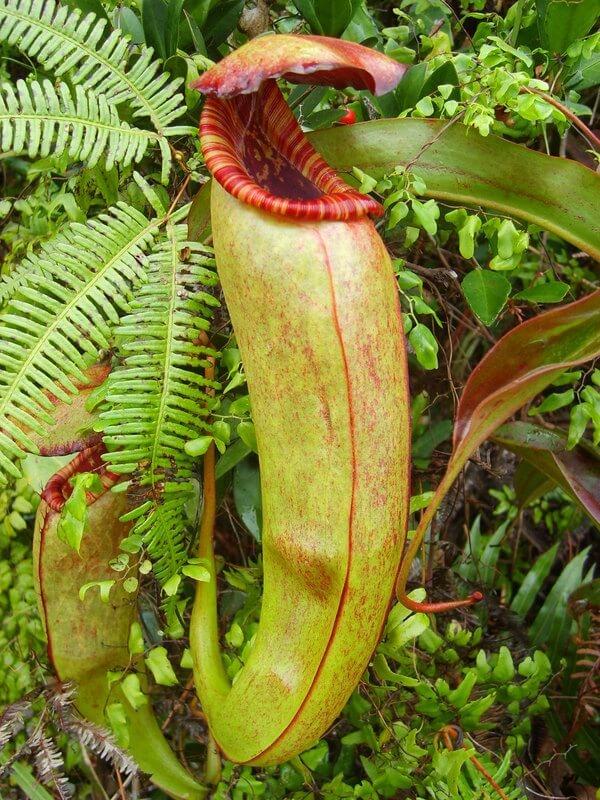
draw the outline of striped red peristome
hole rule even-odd
[[[99,476],[105,491],[97,494],[91,493],[86,494],[87,503],[90,505],[109,489],[118,482],[120,476],[108,471],[102,459],[102,455],[106,452],[105,447],[101,444],[86,449],[80,452],[66,465],[54,474],[48,481],[41,494],[42,499],[52,511],[60,512],[73,490],[69,480],[76,475],[87,472],[96,472]]]
[[[369,196],[361,194],[347,185],[316,151],[305,136],[274,80],[267,80],[256,92],[227,99],[207,97],[200,120],[200,139],[207,167],[224,189],[241,201],[272,214],[303,220],[321,220],[348,221],[369,215],[382,216],[383,207]]]
[[[379,203],[349,187],[314,149],[304,135],[274,81],[280,77],[294,83],[322,84],[340,88],[351,86],[381,95],[394,89],[406,71],[406,67],[383,54],[358,44],[328,37],[278,34],[257,37],[233,52],[202,75],[192,86],[208,96],[200,121],[201,144],[207,165],[217,181],[231,194],[243,202],[273,214],[303,220],[323,220],[348,221],[369,215],[381,216],[384,210]]]

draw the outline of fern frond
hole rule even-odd
[[[30,740],[31,745],[34,752],[34,763],[37,776],[41,783],[51,787],[59,800],[70,800],[73,794],[64,771],[64,758],[53,741],[40,730],[34,733]]]
[[[48,70],[59,76],[69,73],[70,80],[107,97],[108,102],[115,104],[129,101],[135,110],[133,115],[149,117],[156,131],[164,136],[170,135],[167,126],[182,113],[182,95],[176,91],[181,84],[181,79],[171,80],[167,72],[159,72],[160,64],[154,59],[152,48],[141,48],[135,62],[129,63],[129,38],[115,30],[102,42],[106,20],[99,19],[92,13],[83,16],[81,12],[59,4],[52,0],[5,0],[0,6],[0,40],[17,47],[31,57],[36,59]]]
[[[157,220],[149,220],[134,208],[121,203],[105,214],[84,224],[72,223],[60,234],[43,244],[39,253],[28,258],[19,270],[20,287],[0,316],[0,362],[3,368],[0,374],[0,480],[5,471],[16,477],[21,474],[15,462],[37,449],[27,434],[28,429],[45,436],[53,422],[52,405],[47,392],[68,403],[77,392],[73,381],[87,382],[83,370],[108,347],[112,329],[116,325],[134,286],[144,280],[146,252],[152,244],[157,231]]]
[[[109,377],[106,397],[109,407],[102,415],[105,443],[111,452],[105,456],[113,473],[133,474],[135,489],[144,512],[136,521],[131,535],[141,538],[155,564],[155,573],[163,584],[178,572],[187,559],[185,544],[188,524],[185,505],[193,494],[193,459],[185,453],[184,444],[208,429],[209,390],[218,385],[205,379],[203,370],[214,351],[207,344],[206,334],[216,299],[202,288],[216,285],[217,279],[211,254],[200,244],[187,241],[187,225],[168,223],[163,239],[148,258],[147,282],[139,289],[131,303],[131,313],[124,317],[116,331],[123,362]]]
[[[102,93],[76,86],[74,99],[66,83],[61,83],[57,91],[49,80],[27,82],[18,79],[15,87],[8,83],[0,85],[0,146],[3,152],[26,154],[31,158],[53,156],[58,157],[67,152],[70,159],[84,161],[91,169],[102,157],[107,171],[116,163],[125,166],[138,161],[143,157],[149,145],[159,143],[164,157],[169,161],[170,155],[166,139],[155,132],[134,128],[119,120],[116,109]]]

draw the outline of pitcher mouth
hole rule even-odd
[[[106,469],[102,456],[106,452],[103,445],[99,444],[88,448],[78,453],[68,464],[63,467],[50,478],[42,491],[41,496],[51,510],[60,513],[65,503],[74,490],[70,479],[81,473],[88,472],[96,472],[101,480],[103,491],[99,493],[86,492],[87,505],[91,505],[107,490],[117,483],[120,477]]]
[[[374,199],[355,190],[343,181],[314,148],[305,136],[276,83],[276,78],[282,76],[295,83],[323,83],[341,87],[351,85],[381,93],[394,87],[406,69],[387,57],[356,44],[321,37],[272,35],[253,40],[210,69],[193,86],[208,95],[199,123],[201,144],[208,169],[227,192],[243,202],[272,214],[295,219],[348,221],[369,215],[379,217],[384,213],[383,207]]]

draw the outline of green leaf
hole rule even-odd
[[[131,624],[128,641],[128,650],[131,655],[135,655],[143,653],[145,650],[145,645],[143,637],[142,630],[140,623],[134,620]]]
[[[536,0],[538,24],[543,45],[553,53],[564,53],[572,42],[583,37],[590,31],[600,14],[600,2],[596,0]]]
[[[545,645],[548,649],[548,656],[555,667],[565,654],[573,622],[567,608],[569,596],[581,585],[585,572],[585,564],[589,551],[588,547],[575,556],[566,566],[550,591],[544,603],[538,613],[530,629],[531,642],[535,646]]]
[[[466,274],[461,285],[466,299],[473,311],[482,322],[487,325],[492,325],[504,307],[510,294],[511,284],[504,276],[488,270],[476,269]]]
[[[148,704],[148,696],[142,692],[139,675],[136,673],[129,673],[121,682],[121,688],[126,698],[132,707],[136,710]]]
[[[319,35],[324,35],[324,31],[319,20],[315,9],[313,0],[293,0],[294,5],[301,15],[307,21],[313,32]]]
[[[160,646],[152,649],[144,659],[147,666],[150,669],[157,684],[167,686],[177,685],[178,681],[177,677],[169,660],[166,648]]]
[[[521,617],[525,617],[537,598],[538,594],[554,563],[559,546],[559,541],[556,544],[540,556],[525,576],[518,590],[511,603],[510,608],[513,612]]]
[[[162,0],[142,0],[142,21],[146,44],[154,49],[157,56],[165,61],[171,53],[167,51],[166,40],[166,34],[168,10],[167,4]]]
[[[498,655],[497,661],[492,671],[491,678],[502,684],[507,684],[514,679],[515,672],[514,663],[509,649],[505,646],[501,646]]]
[[[396,114],[410,108],[414,108],[421,97],[427,70],[427,65],[424,61],[410,67],[405,74],[392,96],[395,96],[396,106]],[[381,99],[375,102],[381,103]]]
[[[211,441],[210,406],[212,390],[219,384],[204,378],[204,368],[217,353],[204,343],[200,333],[209,327],[212,310],[218,302],[207,290],[217,282],[212,255],[205,246],[188,240],[186,225],[169,220],[144,265],[144,282],[136,291],[116,329],[119,362],[108,378],[105,406],[100,415],[105,442],[109,449],[106,458],[112,472],[124,475],[134,474],[142,487],[152,487],[151,491],[141,493],[143,512],[134,521],[129,540],[133,553],[143,546],[154,563],[154,573],[163,585],[187,562],[188,504],[195,498],[194,459],[207,450]],[[165,605],[170,624],[175,617],[175,601],[166,600]]]
[[[416,495],[412,496],[410,500],[410,508],[409,513],[413,514],[425,507],[426,507],[433,496],[433,492],[429,491]]]
[[[517,467],[513,479],[513,483],[518,504],[521,509],[526,507],[552,488],[553,481],[533,467],[529,462],[522,460]]]
[[[188,564],[182,568],[182,573],[187,576],[197,581],[205,582],[210,581],[211,577],[210,571],[204,566],[200,564]]]
[[[478,578],[484,586],[493,586],[496,572],[496,566],[501,550],[501,544],[506,536],[508,528],[511,520],[507,520],[498,527],[485,545],[477,566],[477,574]]]
[[[189,240],[204,243],[210,238],[211,234],[210,209],[211,179],[203,185],[201,189],[195,196],[190,207],[187,220]]]
[[[110,597],[110,591],[116,582],[113,578],[101,581],[92,581],[82,584],[78,593],[79,599],[83,602],[85,599],[88,592],[91,588],[98,588],[100,598],[103,603],[108,604]]]
[[[570,602],[585,601],[591,606],[600,606],[600,579],[596,579],[578,588],[570,597]]]
[[[35,779],[32,775],[29,768],[19,762],[15,762],[10,768],[11,777],[14,782],[22,791],[25,797],[29,800],[54,800],[52,796]],[[2,760],[0,755],[0,764],[2,764]]]
[[[106,719],[115,735],[118,744],[125,749],[129,748],[130,742],[130,734],[127,717],[123,703],[119,702],[114,702],[107,705],[105,713]]]
[[[437,369],[438,365],[437,353],[438,351],[438,343],[434,336],[427,326],[419,323],[412,328],[409,334],[409,342],[413,349],[418,361],[425,369],[430,370]]]
[[[557,159],[493,136],[482,137],[458,123],[407,118],[377,120],[354,126],[319,131],[309,134],[311,142],[330,164],[340,171],[350,172],[354,165],[378,179],[393,172],[396,167],[410,165],[426,183],[426,196],[475,208],[479,206],[529,222],[557,235],[600,260],[600,217],[597,212],[600,201],[600,176],[573,160]],[[410,73],[400,82],[398,92],[405,84]]]
[[[415,218],[418,223],[430,236],[434,236],[437,231],[437,220],[441,214],[438,205],[434,200],[430,200],[424,203],[419,200],[414,199],[411,203],[412,210]]]
[[[213,441],[213,437],[208,435],[196,438],[196,439],[185,442],[184,448],[186,453],[190,456],[196,458],[206,453]]]
[[[237,433],[240,438],[249,449],[258,454],[258,449],[255,428],[253,423],[249,421],[243,421],[238,424]]]
[[[131,103],[135,116],[148,116],[157,132],[165,136],[168,125],[184,111],[182,95],[177,92],[181,80],[166,82],[160,63],[148,47],[131,48],[128,39],[113,31],[102,46],[98,44],[107,25],[106,19],[97,19],[68,10],[60,3],[33,4],[27,0],[8,0],[0,5],[0,35],[11,44],[17,44],[21,50],[37,60],[58,78],[68,75],[68,82],[81,85],[85,90],[96,89],[95,95],[103,94],[110,105]],[[155,26],[147,11],[145,21],[151,26],[153,34],[160,35],[158,26],[163,24],[164,14],[160,18],[161,22]],[[135,50],[134,60],[128,53]],[[156,4],[157,13],[161,15],[161,9]],[[162,0],[153,0],[157,4]]]
[[[338,37],[343,33],[352,19],[357,8],[360,4],[360,0],[312,0],[312,4],[322,32],[327,36]]]
[[[525,300],[532,303],[552,303],[559,302],[564,299],[569,290],[569,285],[559,281],[549,281],[531,286],[514,295],[514,299]]]
[[[210,10],[203,28],[203,32],[207,45],[212,48],[216,48],[223,43],[236,28],[244,7],[244,0],[219,0],[219,2]]]
[[[459,230],[458,234],[459,238],[459,251],[463,258],[469,259],[473,257],[475,249],[476,239],[478,233],[482,225],[481,219],[476,215],[469,215],[465,222]]]
[[[262,525],[262,505],[259,469],[255,458],[247,458],[239,463],[235,468],[233,482],[233,492],[236,509],[242,521],[247,528],[257,541],[260,541]]]
[[[219,459],[216,466],[215,475],[217,480],[221,478],[230,471],[240,462],[250,454],[251,450],[245,442],[240,439],[233,443]]]
[[[61,83],[56,87],[47,79],[38,82],[19,79],[14,85],[5,82],[0,88],[0,115],[1,151],[13,155],[24,154],[31,158],[64,158],[64,166],[83,160],[89,169],[99,164],[109,171],[117,164],[124,166],[140,161],[150,147],[159,145],[163,156],[163,174],[167,176],[170,165],[170,154],[165,136],[133,126],[120,119],[116,106],[108,101],[104,95],[77,85],[71,89],[67,83]],[[75,206],[70,212],[81,213]]]
[[[562,392],[554,392],[544,398],[540,404],[529,409],[528,414],[529,416],[533,416],[539,414],[552,412],[564,407],[571,405],[575,397],[574,389],[569,389]]]
[[[184,18],[182,13],[185,0],[169,0],[167,9],[166,24],[164,34],[165,50],[167,58],[175,54],[179,43],[179,31],[180,21]]]

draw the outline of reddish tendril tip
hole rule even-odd
[[[400,603],[411,610],[416,612],[429,613],[440,613],[458,608],[469,607],[481,601],[484,596],[481,591],[475,591],[464,599],[451,601],[432,603],[416,601],[410,598],[404,593],[398,597]]]

